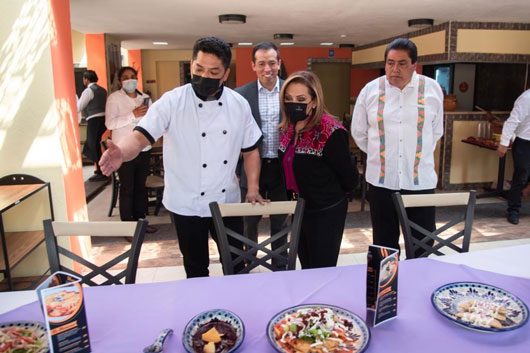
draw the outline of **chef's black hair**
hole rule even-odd
[[[232,55],[229,44],[224,40],[217,37],[212,36],[203,38],[197,40],[193,48],[192,60],[196,60],[199,51],[217,56],[222,62],[225,69],[229,69]]]

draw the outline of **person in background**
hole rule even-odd
[[[82,153],[96,164],[96,169],[88,181],[105,181],[108,179],[102,173],[98,164],[102,154],[101,146],[100,144],[102,136],[105,131],[105,108],[107,97],[107,91],[102,87],[97,84],[98,77],[95,71],[88,70],[83,73],[83,83],[86,88],[82,92],[81,96],[77,101],[77,111],[82,113],[87,122],[87,136]]]
[[[287,78],[280,93],[281,108],[284,117],[280,125],[280,137],[279,154],[282,164],[288,190],[306,201],[300,236],[298,254],[303,269],[336,266],[343,234],[348,205],[346,194],[354,189],[358,180],[358,172],[351,162],[348,131],[326,110],[321,84],[317,76],[313,72],[300,71],[294,73]]]
[[[239,157],[242,152],[248,181],[246,201],[264,203],[259,191],[260,158],[258,148],[262,135],[252,115],[248,102],[241,96],[223,85],[230,73],[231,51],[227,42],[217,37],[208,37],[197,40],[193,48],[191,64],[192,82],[169,91],[156,101],[132,133],[122,139],[118,144],[110,143],[100,162],[103,173],[108,174],[117,169],[123,162],[133,160],[141,150],[164,134],[163,157],[165,173],[164,205],[170,212],[175,227],[187,277],[208,276],[209,257],[208,232],[217,241],[209,206],[210,202],[227,203],[241,203],[240,189],[235,171]],[[243,234],[243,219],[239,217],[225,217],[224,222],[227,227]],[[243,249],[242,242],[232,241],[231,246]],[[236,272],[243,268],[235,268]]]
[[[501,137],[500,143],[497,150],[499,157],[504,157],[511,140],[515,135],[515,139],[512,146],[512,155],[514,163],[514,169],[510,191],[508,193],[508,201],[507,218],[508,222],[515,224],[519,224],[519,213],[521,206],[521,198],[523,190],[529,181],[530,173],[530,89],[522,93],[515,102],[509,118],[504,124]]]
[[[106,126],[112,133],[112,140],[114,144],[119,143],[132,132],[139,122],[145,115],[151,103],[149,96],[137,90],[137,73],[134,68],[126,66],[120,69],[118,73],[118,81],[121,89],[109,95],[106,106]],[[120,219],[124,221],[135,221],[146,218],[148,203],[147,189],[145,185],[149,172],[150,154],[151,146],[147,144],[135,158],[122,164],[118,170],[120,185],[119,199]],[[152,233],[156,231],[155,227],[148,225],[145,232]]]
[[[368,196],[373,233],[373,244],[398,249],[400,233],[398,216],[392,198],[394,192],[405,194],[433,194],[437,183],[437,177],[434,166],[434,152],[437,142],[443,134],[443,95],[440,85],[434,80],[416,73],[417,51],[416,45],[408,39],[399,38],[390,43],[385,50],[385,75],[370,82],[361,90],[354,109],[351,128],[352,135],[359,148],[367,154],[366,180],[369,184]],[[435,207],[416,207],[407,209],[408,218],[430,231],[435,231]],[[413,230],[413,236],[423,240],[422,234]],[[419,248],[418,253],[424,251]]]
[[[280,101],[279,96],[283,81],[277,76],[281,61],[279,51],[275,44],[268,42],[262,42],[253,47],[251,67],[257,75],[257,79],[241,87],[234,89],[247,100],[250,105],[253,117],[263,133],[263,139],[259,146],[259,150],[261,158],[261,170],[259,182],[259,188],[261,196],[271,201],[287,201],[287,195],[284,181],[278,157],[280,113]],[[244,233],[246,237],[256,242],[258,238],[258,226],[261,216],[244,217]],[[287,215],[271,215],[270,220],[270,227],[271,235],[276,234],[285,226]],[[243,201],[247,191],[247,178],[245,172],[241,171],[240,185]],[[287,239],[283,238],[271,244],[273,251],[285,243]]]

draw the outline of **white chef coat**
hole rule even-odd
[[[126,136],[130,134],[143,117],[136,118],[133,112],[133,110],[143,104],[144,99],[150,97],[146,94],[138,91],[136,98],[129,97],[123,89],[114,92],[108,96],[105,109],[106,114],[105,119],[106,128],[112,131],[112,138],[113,142],[118,143]],[[149,151],[152,147],[149,145],[141,151]],[[149,106],[153,103],[149,100]]]
[[[219,100],[203,101],[197,97],[190,83],[167,92],[157,101],[151,107],[136,129],[145,134],[148,139],[155,140],[164,134],[163,153],[165,190],[164,188],[163,205],[169,210],[180,215],[190,216],[211,217],[209,203],[215,201],[219,203],[240,203],[240,190],[235,171],[241,151],[256,149],[262,134],[252,115],[249,104],[243,97],[225,86]]]
[[[530,141],[530,89],[528,89],[519,96],[515,102],[509,118],[504,124],[501,137],[500,144],[504,146],[508,146],[512,137],[516,136],[522,139]]]
[[[380,139],[377,118],[377,114],[379,95],[379,78],[368,83],[362,90],[357,99],[352,118],[351,131],[353,138],[360,149],[367,154],[367,160],[366,181],[373,185],[393,190],[422,190],[435,188],[437,183],[437,177],[434,166],[434,151],[438,140],[443,134],[443,94],[439,85],[435,80],[425,77],[425,119],[422,135],[422,150],[420,162],[418,168],[418,177],[419,183],[415,186],[413,176],[416,151],[418,140],[417,126],[418,122],[418,84],[419,76],[414,72],[410,82],[401,90],[393,85],[385,78],[385,88],[386,100],[383,111],[385,151],[385,175],[383,185],[379,181],[379,174],[381,169],[380,156]]]

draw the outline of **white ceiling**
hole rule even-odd
[[[530,23],[530,0],[396,0],[392,1],[378,0],[268,0],[264,1],[244,0],[89,0],[70,0],[72,28],[83,33],[109,33],[122,40],[122,47],[129,49],[191,49],[196,39],[211,35],[218,36],[231,43],[273,41],[273,33],[293,33],[296,47],[317,46],[322,42],[332,42],[337,46],[342,43],[366,44],[415,30],[408,27],[407,20],[414,18],[432,18],[436,24],[452,21],[508,22]],[[246,14],[247,24],[220,24],[217,19],[219,14]],[[153,46],[152,41],[168,41],[168,46]]]

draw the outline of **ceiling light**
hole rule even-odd
[[[340,37],[342,38],[344,38],[348,35],[344,34],[341,34]]]
[[[287,33],[276,33],[278,34],[274,34],[274,36],[273,36],[275,40],[289,39],[293,39],[293,34]]]
[[[327,42],[323,42],[319,44],[322,46],[331,46],[335,43]]]
[[[250,46],[254,43],[250,42],[239,42],[238,45],[241,46]]]
[[[294,42],[281,42],[280,45],[283,46],[291,46],[295,44]]]
[[[151,43],[154,45],[168,45],[168,42],[156,41]]]
[[[408,20],[408,25],[409,27],[418,28],[423,28],[433,26],[434,22],[433,19],[425,18],[419,18],[417,19],[412,19]]]
[[[352,49],[356,46],[354,44],[342,43],[344,44],[339,44],[339,48],[348,48]]]
[[[219,23],[226,24],[242,24],[246,23],[246,17],[245,15],[237,14],[224,14],[218,16],[219,18]]]

